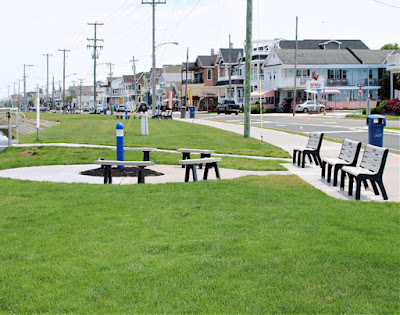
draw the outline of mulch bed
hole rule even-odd
[[[138,167],[129,167],[119,168],[113,167],[112,170],[112,176],[119,177],[138,177],[139,169]],[[80,173],[81,175],[96,176],[103,177],[104,175],[104,169],[102,168],[97,168],[99,169],[95,169],[86,171]],[[161,176],[165,174],[158,172],[149,169],[145,169],[145,176]]]

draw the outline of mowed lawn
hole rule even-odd
[[[134,185],[127,186],[47,183],[0,179],[0,313],[371,313],[398,314],[400,310],[400,221],[399,203],[346,201],[331,198],[293,175],[269,175],[208,182]],[[71,142],[115,145],[115,120],[94,115],[62,115],[48,114],[49,119],[60,119],[63,123],[41,132],[37,148],[13,148],[0,153],[0,169],[34,165],[91,163],[100,156],[114,159],[115,151],[103,149],[41,147],[40,142]],[[127,129],[126,142],[131,146],[152,146],[168,149],[190,147],[214,149],[218,152],[286,157],[287,153],[281,149],[212,128],[183,123],[178,121],[150,121],[150,137],[140,137],[139,120],[135,120]],[[278,162],[222,157],[221,167],[264,170],[283,169]],[[158,152],[150,156],[159,164],[176,164],[181,155]],[[139,152],[126,152],[128,159],[142,159]],[[24,142],[34,142],[36,135],[22,137]],[[80,125],[92,121],[91,127]]]
[[[270,176],[258,177],[251,176],[238,179],[184,184],[140,185],[125,186],[45,183],[0,179],[1,263],[0,312],[5,313],[273,313],[379,313],[394,314],[399,312],[399,205],[395,203],[339,201],[329,197],[294,176]]]
[[[40,132],[39,141],[36,141],[36,133],[22,137],[20,143],[32,143],[39,142],[52,143],[57,142],[108,145],[116,145],[116,124],[121,121],[124,125],[125,136],[124,138],[125,146],[138,147],[156,147],[160,149],[166,149],[175,150],[179,148],[192,148],[213,150],[217,153],[266,156],[270,157],[289,158],[290,156],[286,151],[264,142],[262,146],[260,141],[252,138],[246,139],[241,135],[215,128],[176,120],[165,120],[149,119],[149,136],[141,136],[141,122],[139,118],[120,121],[109,115],[68,115],[49,113],[40,115],[43,119],[57,121],[61,123]],[[27,113],[28,117],[34,117],[34,113]],[[185,121],[193,121],[188,119]]]

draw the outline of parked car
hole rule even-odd
[[[95,114],[101,114],[104,112],[104,108],[106,108],[101,105],[97,105],[97,111],[96,109]],[[93,109],[94,111],[94,108]]]
[[[306,113],[310,111],[324,111],[326,107],[322,104],[318,103],[315,101],[308,100],[306,102],[296,105],[296,112],[302,112]]]
[[[292,98],[287,98],[282,101],[280,105],[281,111],[288,113],[288,112],[292,112],[292,108],[294,99]],[[303,100],[299,99],[296,99],[296,104],[300,104],[304,101]]]
[[[120,112],[125,112],[126,108],[126,106],[124,105],[116,105],[115,107],[115,111]]]
[[[90,110],[89,106],[87,105],[86,104],[83,108],[83,112],[89,112]]]
[[[217,108],[217,112],[218,114],[223,113],[228,114],[235,113],[237,116],[240,110],[240,106],[237,104],[235,104],[234,100],[223,100],[222,102],[218,104]]]
[[[146,103],[140,103],[140,104],[137,111],[140,112],[146,112],[148,109],[148,107]]]

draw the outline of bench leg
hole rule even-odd
[[[341,168],[335,165],[334,169],[333,178],[333,186],[337,186],[338,184],[338,173],[340,169]]]
[[[356,191],[355,200],[360,200],[361,188],[361,179],[356,178]]]
[[[330,183],[331,181],[332,166],[333,165],[328,164],[328,171],[327,171],[328,173],[327,178],[327,182]]]
[[[139,166],[138,182],[138,184],[144,184],[145,182],[145,167],[143,166]]]
[[[347,176],[349,176],[349,180],[348,195],[351,196],[353,195],[353,184],[354,176],[350,174]]]
[[[103,166],[104,172],[104,184],[107,184],[108,182],[108,170],[109,166]]]
[[[346,174],[342,169],[341,174],[341,179],[340,186],[340,190],[344,190],[345,182],[345,176]]]
[[[221,179],[220,176],[219,168],[218,166],[218,162],[213,163],[214,165],[214,166],[217,179]]]
[[[201,153],[200,156],[200,158],[206,158],[211,157],[211,154],[209,154]],[[204,164],[199,164],[199,169],[202,169],[203,165]]]
[[[203,180],[207,180],[208,176],[208,172],[211,167],[209,163],[206,163],[204,172],[203,176]]]
[[[292,163],[295,164],[296,164],[296,156],[298,152],[299,151],[295,150],[293,152],[293,159]]]
[[[321,178],[325,178],[326,168],[326,163],[324,160],[321,165]]]
[[[383,183],[382,179],[380,179],[376,181],[380,189],[384,200],[388,200],[388,197]]]
[[[108,183],[111,184],[112,184],[112,168],[110,165],[108,172]]]
[[[305,161],[307,154],[304,152],[303,151],[301,162],[301,167],[304,168],[305,166]]]
[[[193,181],[196,182],[198,181],[196,167],[196,165],[191,165],[192,170],[193,174]]]
[[[374,193],[375,195],[379,195],[379,191],[377,187],[376,182],[372,179],[370,179],[371,185],[373,187]]]
[[[189,180],[190,170],[190,166],[188,165],[186,165],[185,174],[185,182],[188,182]],[[183,167],[185,167],[184,164]]]
[[[297,165],[300,166],[301,164],[301,158],[303,154],[303,152],[302,151],[298,151],[297,160]]]
[[[143,161],[150,161],[150,153],[151,152],[147,151],[142,152],[144,153]]]
[[[183,160],[188,159],[190,159],[190,153],[183,153],[183,157],[182,158]],[[182,168],[186,167],[184,166],[186,165],[182,165]]]

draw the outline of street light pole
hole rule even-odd
[[[33,65],[24,64],[24,78],[23,76],[24,82],[24,111],[28,110],[27,109],[26,98],[26,67],[32,67]]]

